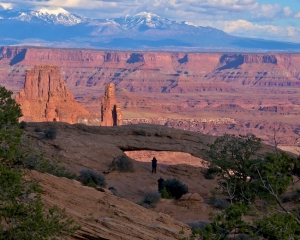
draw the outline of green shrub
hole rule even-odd
[[[51,126],[52,127],[48,127],[50,128],[43,131],[45,135],[46,138],[51,139],[55,139],[56,137],[56,128]]]
[[[161,190],[161,197],[165,199],[171,199],[171,197],[167,190],[166,191],[166,187],[162,187],[164,188]]]
[[[160,193],[156,192],[150,192],[152,193],[147,193],[144,199],[143,200],[142,205],[146,207],[146,208],[150,207],[148,208],[153,208],[155,207],[157,203],[160,199],[161,198]]]
[[[175,179],[168,179],[164,181],[163,185],[166,189],[170,196],[176,199],[179,199],[180,197],[188,192],[188,187],[180,182],[178,179],[174,178]]]
[[[115,170],[122,172],[132,172],[134,170],[132,160],[128,157],[126,155],[122,155],[114,159],[114,160],[111,167]]]
[[[106,183],[105,178],[104,176],[92,170],[88,169],[84,169],[80,171],[80,175],[79,180],[85,185],[93,187],[99,186],[102,187],[106,187]]]
[[[26,129],[27,125],[28,124],[24,121],[21,121],[19,124],[20,129]]]
[[[42,132],[41,128],[37,126],[37,127],[34,128],[34,131],[37,132]]]
[[[208,166],[210,167],[206,170],[205,177],[207,179],[213,179],[215,178],[215,174],[218,173],[218,169],[216,167]]]

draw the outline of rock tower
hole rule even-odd
[[[122,125],[122,114],[120,106],[117,104],[115,96],[115,87],[113,83],[109,83],[105,88],[105,94],[103,98],[101,100],[101,126],[118,126]]]
[[[73,94],[67,90],[64,82],[61,78],[60,72],[60,68],[56,66],[42,65],[40,66],[36,66],[26,72],[24,89],[20,93],[16,95],[16,100],[21,106],[23,116],[20,120],[37,122],[52,121],[59,121],[71,123],[71,124],[81,122],[91,117],[91,113],[74,100]]]

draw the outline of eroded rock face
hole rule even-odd
[[[16,95],[16,100],[21,106],[23,116],[20,120],[36,122],[51,121],[59,121],[71,123],[87,123],[90,121],[97,122],[95,117],[92,116],[88,111],[75,101],[72,93],[66,89],[66,86],[60,75],[60,68],[56,66],[40,65],[42,66],[36,66],[26,72],[24,89],[20,93]]]
[[[84,186],[78,181],[55,177],[49,174],[43,174],[33,171],[30,174],[30,178],[38,181],[43,191],[42,200],[46,206],[51,206],[56,205],[66,209],[66,213],[75,220],[75,223],[82,227],[70,239],[91,239],[136,240],[140,239],[147,240],[157,239],[166,240],[178,239],[182,237],[186,237],[192,232],[189,226],[175,220],[166,214],[154,212],[127,200],[113,195],[109,190],[99,191],[93,188]],[[186,235],[180,234],[180,229],[184,231]]]
[[[105,95],[101,100],[101,126],[118,126],[122,124],[122,114],[120,106],[117,104],[115,96],[115,87],[113,83],[109,83],[105,88]]]

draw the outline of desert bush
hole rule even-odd
[[[56,128],[51,126],[52,127],[48,127],[50,128],[43,131],[45,135],[46,138],[51,139],[55,139],[56,137]]]
[[[65,177],[71,179],[75,179],[77,178],[76,174],[73,173],[68,171],[64,166],[60,165],[60,161],[58,160],[54,160],[51,162],[48,160],[43,158],[43,156],[35,155],[30,155],[22,160],[22,165],[26,168],[31,170],[35,170],[42,173],[48,173],[58,177]]]
[[[200,221],[198,222],[188,223],[188,224],[192,229],[193,230],[199,229],[204,230],[206,226],[210,225],[209,224],[208,222]]]
[[[150,208],[154,208],[159,200],[160,200],[161,197],[159,192],[150,192],[149,194],[148,192],[143,200],[142,205],[148,208],[148,207]]]
[[[114,160],[111,167],[115,170],[122,172],[132,172],[134,170],[132,160],[128,157],[126,155],[122,155],[114,159]]]
[[[239,240],[253,240],[257,238],[253,238],[248,235],[244,234],[240,234],[236,236],[232,239]]]
[[[37,127],[34,128],[34,131],[37,132],[42,132],[42,129],[41,128],[37,126]]]
[[[117,191],[114,187],[109,187],[108,189],[114,194],[112,195],[119,196],[118,192]]]
[[[213,179],[215,178],[215,174],[219,171],[218,170],[216,167],[208,166],[210,167],[206,170],[205,174],[205,178],[208,179]]]
[[[188,192],[188,187],[180,182],[178,179],[174,178],[175,179],[168,179],[164,181],[163,186],[164,187],[165,187],[170,196],[176,199],[179,199],[180,197]]]
[[[224,209],[230,206],[230,204],[227,200],[217,197],[214,196],[211,200],[212,205],[217,208]]]
[[[85,185],[93,187],[99,186],[102,187],[106,187],[106,183],[105,178],[103,175],[96,172],[92,170],[88,169],[84,169],[80,171],[80,175],[79,180]]]
[[[286,195],[282,197],[282,202],[288,202],[298,200],[300,197],[300,189],[297,189],[297,191],[293,193],[289,194]]]
[[[27,123],[25,121],[21,121],[19,124],[20,129],[26,129]]]

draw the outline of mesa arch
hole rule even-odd
[[[147,124],[126,125],[109,127],[95,126],[88,126],[84,124],[71,124],[60,122],[46,122],[34,123],[32,122],[27,125],[27,130],[28,134],[35,138],[36,146],[43,150],[47,149],[50,157],[54,156],[59,158],[68,165],[71,170],[78,172],[84,168],[89,168],[101,172],[106,171],[115,158],[121,156],[125,156],[125,151],[137,151],[141,150],[162,151],[190,153],[193,156],[201,159],[208,160],[205,153],[205,149],[208,149],[208,145],[214,142],[217,137],[194,132],[177,129],[159,125]],[[56,139],[52,140],[42,139],[33,129],[38,126],[43,130],[52,126],[57,129],[57,134]],[[273,151],[271,146],[264,145],[263,151]]]

